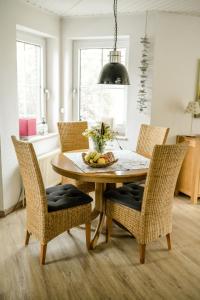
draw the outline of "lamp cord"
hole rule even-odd
[[[117,36],[118,32],[117,17],[117,0],[114,0],[113,4],[114,20],[114,51],[116,51],[117,45]]]
[[[147,35],[147,29],[148,15],[148,11],[146,11],[145,24],[145,38]]]

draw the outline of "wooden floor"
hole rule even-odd
[[[95,250],[88,253],[85,246],[84,230],[80,228],[71,230],[71,235],[64,233],[48,244],[46,265],[41,267],[39,263],[39,243],[32,238],[28,247],[23,247],[25,216],[25,210],[23,209],[9,215],[5,218],[0,219],[0,299],[43,299],[83,299],[88,300],[105,299],[150,299],[154,300],[159,299],[200,299],[200,204],[195,206],[190,204],[188,198],[181,197],[175,200],[174,211],[172,240],[174,249],[168,253],[165,237],[147,247],[146,265],[140,265],[136,241],[120,228],[114,227],[114,237],[109,245],[104,243],[104,234],[101,238],[101,243]]]

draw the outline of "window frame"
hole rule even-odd
[[[40,119],[37,123],[37,124],[41,124],[44,117],[47,122],[47,101],[45,92],[46,82],[46,39],[42,37],[33,34],[20,31],[16,31],[16,49],[17,47],[17,42],[21,42],[41,47],[41,69],[40,96],[41,94],[40,104],[41,108]],[[17,85],[18,87],[18,83],[17,81]]]
[[[74,40],[73,43],[73,67],[72,74],[73,72],[72,95],[72,117],[74,121],[79,121],[80,119],[80,53],[82,49],[101,48],[108,48],[113,49],[113,39],[109,38],[104,38],[106,39],[86,39]],[[126,37],[123,38],[118,38],[118,48],[125,48],[126,50],[125,65],[128,70],[129,48],[129,39]],[[124,127],[125,125],[123,137],[127,137],[127,125],[128,103],[128,89],[126,89],[126,101],[125,114]]]

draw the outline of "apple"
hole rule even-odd
[[[97,161],[98,164],[105,164],[106,162],[104,158],[100,157]]]

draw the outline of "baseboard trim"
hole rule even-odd
[[[18,202],[18,203],[7,209],[0,211],[0,218],[6,217],[7,215],[17,210],[18,209],[23,207],[23,202],[22,200]]]
[[[0,218],[5,217],[5,212],[4,211],[0,211]]]

